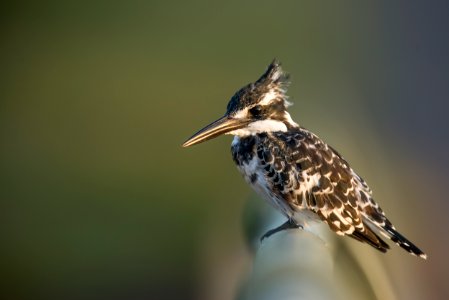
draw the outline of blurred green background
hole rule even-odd
[[[447,181],[449,174],[449,124],[447,115],[449,104],[449,6],[447,1],[376,1],[323,2],[319,1],[101,1],[33,1],[3,3],[1,10],[0,76],[1,262],[1,299],[232,299],[251,264],[251,254],[244,241],[242,226],[245,207],[251,192],[233,165],[229,152],[231,137],[224,137],[194,148],[182,149],[179,145],[198,129],[223,114],[228,100],[239,87],[257,78],[275,56],[293,77],[289,95],[295,104],[290,111],[294,119],[316,133],[341,152],[373,188],[375,197],[401,232],[426,251],[430,257],[426,263],[394,247],[388,255],[381,256],[401,299],[449,299],[449,259]],[[363,251],[374,251],[363,245]]]

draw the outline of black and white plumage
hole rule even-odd
[[[241,89],[231,98],[224,116],[201,130],[184,143],[185,147],[202,142],[223,134],[231,134],[235,136],[231,148],[233,158],[238,168],[250,185],[271,204],[287,217],[287,222],[263,235],[267,237],[276,232],[287,228],[304,227],[315,221],[324,221],[337,235],[347,235],[359,241],[367,243],[383,253],[390,248],[381,238],[382,236],[391,240],[410,253],[426,259],[426,255],[397,231],[379,206],[373,199],[371,190],[362,178],[357,175],[342,156],[313,133],[295,123],[286,110],[289,104],[286,94],[288,78],[277,61],[273,61],[263,75],[254,83],[249,84]]]

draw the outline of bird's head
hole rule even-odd
[[[182,147],[186,147],[197,144],[224,134],[230,134],[240,136],[246,136],[264,132],[285,131],[289,128],[298,126],[291,118],[286,109],[290,104],[287,100],[286,91],[289,83],[287,74],[283,72],[279,62],[274,60],[268,67],[264,74],[255,82],[249,84],[237,91],[228,103],[225,115],[202,129],[195,134],[184,143]]]

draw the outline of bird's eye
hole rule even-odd
[[[253,107],[248,111],[250,112],[252,116],[257,118],[261,116],[263,108],[259,105],[257,105]]]

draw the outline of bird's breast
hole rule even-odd
[[[286,215],[290,217],[293,213],[285,200],[280,197],[273,188],[273,183],[267,175],[265,169],[268,165],[258,157],[257,149],[264,144],[260,136],[254,136],[252,137],[247,137],[243,138],[235,137],[231,149],[234,161],[245,179],[256,192],[272,205]]]
[[[256,136],[250,136],[242,138],[235,136],[231,146],[231,150],[233,157],[234,162],[239,166],[246,164],[250,164],[249,163],[254,157],[256,153]]]

